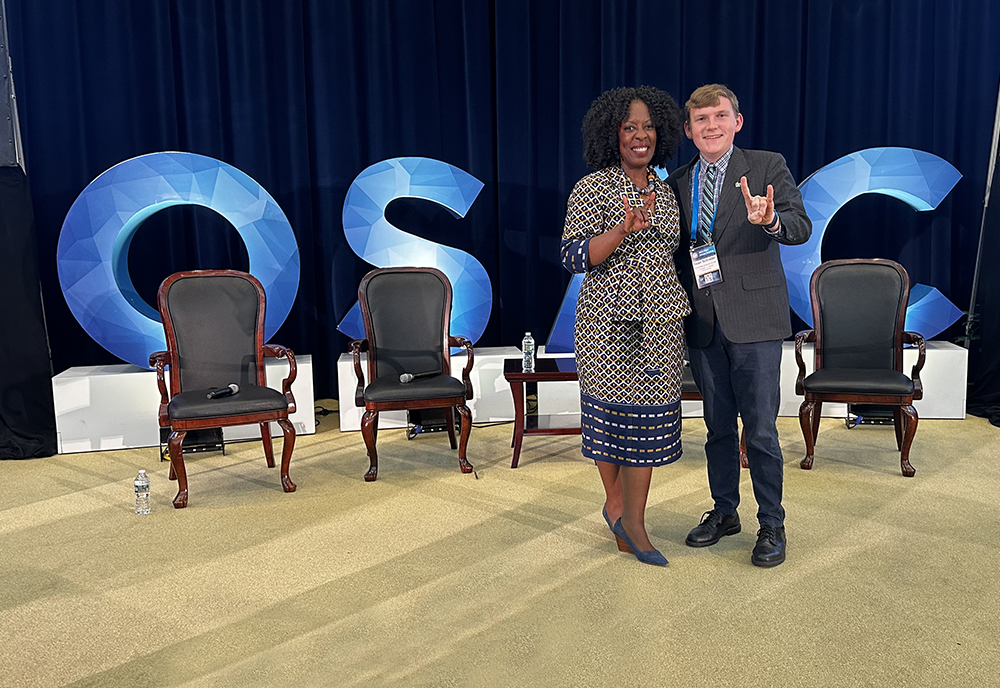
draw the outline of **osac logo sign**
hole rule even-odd
[[[165,152],[140,156],[114,166],[89,184],[75,201],[64,222],[57,250],[59,279],[69,307],[89,335],[116,356],[144,368],[151,352],[166,348],[158,313],[136,293],[128,272],[128,247],[142,221],[161,209],[176,205],[198,205],[214,209],[234,226],[247,246],[251,272],[263,283],[268,301],[264,336],[270,337],[286,319],[295,297],[299,279],[299,255],[293,231],[274,199],[250,177],[226,163],[193,153]],[[492,307],[492,286],[484,267],[468,253],[411,235],[391,225],[384,216],[389,202],[404,197],[428,200],[444,206],[457,217],[464,217],[484,185],[465,171],[438,160],[412,157],[385,160],[362,171],[349,188],[343,210],[344,235],[357,256],[377,267],[410,266],[435,267],[445,273],[454,286],[451,330],[476,342],[485,329]],[[800,246],[781,246],[792,308],[808,324],[812,324],[808,281],[821,260],[821,246],[829,220],[843,205],[862,193],[880,193],[900,199],[919,211],[935,209],[962,176],[952,165],[932,154],[905,148],[876,148],[850,154],[818,170],[800,185],[805,207],[814,224],[811,240]],[[912,289],[905,327],[929,338],[943,331],[962,313],[933,287],[917,284]],[[573,275],[546,343],[548,352],[572,352],[576,301],[583,275]],[[352,338],[364,336],[359,306],[356,302],[337,328]]]

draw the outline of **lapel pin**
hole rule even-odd
[[[740,183],[738,182],[735,183],[735,188],[740,188]]]

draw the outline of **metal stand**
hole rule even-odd
[[[225,456],[225,444],[222,428],[211,428],[199,430],[188,430],[181,447],[184,453],[195,452],[222,451]],[[172,428],[160,428],[160,441],[159,446],[161,462],[170,460],[167,444]]]
[[[849,430],[860,425],[883,425],[894,426],[894,421],[892,406],[867,405],[862,404],[848,404],[846,421],[844,422]]]
[[[987,176],[978,246],[976,256],[970,302],[965,328],[965,335],[963,342],[966,348],[970,348],[976,317],[975,311],[984,239],[987,214],[990,200],[991,188],[994,176],[1000,142],[1000,90],[998,90],[998,96]]]
[[[447,431],[446,409],[416,409],[407,411],[407,439],[412,440],[422,433],[433,433]],[[460,425],[458,414],[455,414],[456,418],[455,427],[456,431],[460,433]]]

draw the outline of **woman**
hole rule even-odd
[[[661,89],[645,87],[610,89],[595,100],[583,120],[584,158],[593,171],[578,182],[569,197],[561,250],[563,265],[572,272],[586,272],[576,308],[575,346],[581,393],[583,455],[597,462],[606,495],[603,514],[622,551],[632,551],[644,564],[667,565],[667,559],[653,547],[645,530],[644,514],[653,468],[680,458],[680,403],[683,356],[683,319],[691,308],[676,273],[672,255],[679,242],[679,209],[672,191],[653,171],[671,157],[680,138],[682,119],[677,103]]]

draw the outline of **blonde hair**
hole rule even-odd
[[[711,107],[718,105],[720,98],[724,97],[728,99],[732,106],[735,116],[740,114],[738,98],[728,87],[722,84],[707,84],[700,87],[693,92],[685,105],[685,122],[690,123],[690,113],[692,109]]]

